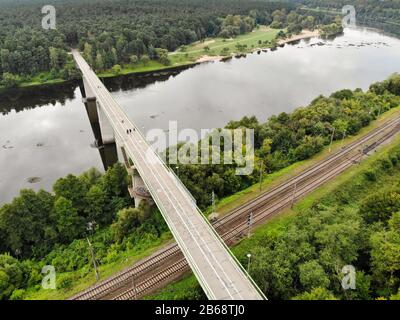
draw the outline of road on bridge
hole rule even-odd
[[[132,160],[168,225],[186,259],[206,294],[209,299],[222,300],[253,300],[265,298],[255,284],[236,260],[194,203],[190,195],[167,166],[157,155],[136,126],[128,117],[87,63],[77,50],[71,50],[78,67],[81,71],[86,84],[90,86],[91,92],[104,112],[113,128],[117,143],[122,144],[127,154]],[[133,132],[127,133],[130,128]]]

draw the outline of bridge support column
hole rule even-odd
[[[83,76],[84,97],[83,101],[85,104],[88,116],[93,130],[95,134],[98,145],[103,145],[115,143],[114,131],[112,127],[106,117],[103,110],[97,101],[96,97],[92,91],[90,86]]]
[[[136,209],[140,205],[141,201],[145,200],[151,205],[154,203],[150,194],[144,182],[136,168],[134,166],[132,162],[127,155],[123,146],[120,147],[123,162],[124,162],[128,172],[128,174],[131,179],[131,186],[128,187],[129,194],[134,200]]]
[[[124,150],[124,146],[123,142],[115,138],[114,131],[107,118],[101,106],[98,102],[85,78],[83,77],[83,90],[82,94],[84,95],[83,102],[85,103],[86,109],[96,140],[96,146],[98,147],[103,163],[105,170],[119,161],[125,164],[129,175],[131,179],[131,186],[128,188],[130,196],[134,199],[135,207],[139,207],[141,201],[146,200],[150,205],[154,203],[150,194],[143,180]]]
[[[135,207],[139,207],[141,201],[145,200],[150,204],[154,203],[153,202],[151,195],[148,190],[143,180],[134,166],[133,166],[128,169],[128,172],[132,180],[132,186],[128,188],[131,196],[134,200],[135,204]]]

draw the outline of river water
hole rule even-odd
[[[304,106],[320,94],[328,95],[334,91],[344,88],[358,88],[367,89],[371,83],[385,79],[391,74],[400,71],[400,40],[372,30],[345,30],[344,35],[333,40],[309,39],[274,51],[255,53],[239,59],[234,58],[227,62],[208,63],[178,71],[144,75],[128,76],[104,80],[107,86],[130,117],[145,133],[154,128],[168,129],[169,121],[177,121],[179,129],[192,128],[196,130],[221,127],[231,120],[238,120],[242,117],[254,115],[261,121],[265,121],[270,115],[291,111],[297,107]],[[56,179],[71,173],[78,174],[92,167],[104,170],[98,149],[94,148],[94,136],[82,100],[82,95],[78,83],[72,82],[67,84],[10,90],[0,94],[0,204],[11,200],[23,188],[44,189],[49,190]]]

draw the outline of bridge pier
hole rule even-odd
[[[133,185],[128,188],[130,196],[134,199],[136,209],[138,206],[139,208],[140,203],[144,200],[148,202],[151,206],[154,203],[150,194],[143,180],[134,166],[130,166],[132,167],[128,168],[128,172],[132,180],[132,184]]]
[[[117,144],[124,148],[118,148],[117,152],[125,150],[127,156],[124,162],[129,165],[129,169],[132,179],[132,196],[137,197],[136,206],[146,197],[150,195],[147,190],[143,188],[144,184],[138,173],[140,172],[151,193],[155,195],[154,200],[169,227],[189,265],[192,269],[207,296],[211,299],[219,300],[224,299],[235,300],[239,299],[258,300],[265,298],[262,292],[239,264],[212,227],[204,218],[185,188],[152,149],[144,137],[137,132],[132,133],[130,138],[126,139],[124,132],[135,126],[114,100],[103,84],[77,50],[73,49],[72,53],[78,67],[83,72],[83,78],[88,79],[96,95],[88,94],[89,97],[97,96],[100,108],[101,107],[109,117],[110,124],[116,129],[116,134]],[[147,152],[151,152],[154,163],[147,161]],[[138,145],[146,146],[146,150],[142,148],[137,148]],[[136,160],[133,164],[131,160]]]
[[[83,91],[81,90],[83,97],[84,95],[83,101],[86,107],[86,109],[93,131],[94,131],[97,144],[99,146],[110,144],[114,144],[115,140],[114,131],[105,114],[103,110],[98,103],[96,97],[91,88],[83,76]]]
[[[136,209],[140,205],[141,201],[146,200],[150,205],[154,204],[151,195],[139,173],[131,160],[128,156],[123,145],[117,140],[117,145],[120,145],[119,149],[120,149],[122,157],[123,162],[127,168],[128,174],[131,179],[131,184],[128,189],[130,195],[134,200]]]
[[[129,175],[131,179],[131,185],[128,189],[130,196],[134,199],[135,207],[139,207],[141,201],[146,200],[151,204],[154,203],[148,190],[143,180],[126,153],[123,142],[115,138],[114,131],[107,118],[101,106],[97,100],[85,78],[83,76],[83,88],[81,88],[82,95],[84,96],[83,101],[85,105],[87,113],[96,141],[96,146],[99,150],[105,171],[109,167],[118,162],[124,163]]]

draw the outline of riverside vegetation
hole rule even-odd
[[[118,163],[103,175],[93,169],[77,177],[72,175],[60,179],[53,185],[53,192],[24,190],[10,203],[0,207],[0,299],[43,298],[65,298],[92,283],[94,278],[86,237],[90,237],[103,276],[107,276],[171,239],[166,225],[157,209],[144,206],[134,210],[127,192],[128,183],[126,170]],[[308,107],[300,108],[289,114],[284,113],[271,117],[266,123],[260,123],[253,117],[230,122],[226,128],[251,128],[255,130],[255,164],[264,163],[262,169],[266,175],[276,172],[296,162],[310,158],[330,143],[331,139],[340,140],[346,135],[354,135],[385,111],[400,106],[400,75],[396,74],[385,81],[373,84],[367,92],[360,90],[342,90],[334,93],[329,97],[318,96]],[[229,165],[179,165],[179,176],[197,200],[201,209],[205,210],[210,206],[211,192],[215,192],[217,200],[236,193],[258,182],[260,166],[249,176],[235,176],[235,164]],[[58,275],[57,290],[42,290],[40,285],[42,277],[41,268],[47,264],[55,265]],[[394,292],[398,278],[396,268],[391,274],[393,281],[386,287],[385,276],[388,269],[384,269],[374,293],[387,297]],[[272,297],[269,290],[277,292],[276,298],[287,298],[312,287],[300,287],[299,291],[282,293],[283,288],[290,283],[282,280],[272,282],[265,292]],[[373,222],[382,223],[380,231],[396,222],[389,222],[391,212],[380,218],[368,213]],[[318,249],[331,248],[331,238],[338,229],[331,228],[322,242],[317,241]],[[314,270],[317,262],[320,266],[317,270],[326,272],[330,284],[331,270],[319,260],[306,268]],[[304,245],[313,239],[294,231],[291,235],[303,238],[292,242]],[[396,157],[383,163],[390,169],[397,168]],[[374,182],[380,170],[376,169],[364,175]],[[282,246],[280,259],[293,251]],[[308,258],[316,259],[317,252],[310,247]],[[358,226],[344,229],[351,234],[360,230]],[[358,260],[358,250],[352,255],[348,263]],[[318,290],[332,290],[327,281],[325,286]],[[359,244],[358,238],[354,238],[356,243],[348,242],[349,246]],[[88,231],[89,222],[95,227]],[[345,211],[349,218],[354,213]],[[327,220],[335,221],[333,216]],[[328,208],[328,212],[337,212]],[[338,219],[345,216],[338,214]],[[313,275],[313,282],[318,277]],[[294,274],[291,279],[297,279]],[[274,252],[270,247],[264,246]]]
[[[120,0],[104,1],[85,0],[49,1],[45,3],[56,6],[57,18],[56,30],[45,30],[41,28],[41,3],[28,0],[20,0],[17,4],[10,0],[0,2],[0,87],[7,87],[58,82],[77,78],[79,75],[68,52],[71,47],[79,48],[88,62],[100,75],[111,76],[131,72],[155,70],[194,62],[196,57],[184,54],[175,55],[169,52],[177,50],[184,51],[186,46],[204,40],[209,37],[233,40],[238,46],[234,51],[239,52],[246,51],[246,46],[274,46],[275,39],[271,35],[287,36],[305,29],[313,29],[321,25],[321,19],[300,12],[296,6],[287,2],[274,2],[239,0],[227,0],[213,1],[209,0],[125,1]],[[267,33],[265,38],[255,39],[253,44],[235,42],[236,37],[246,34],[252,39],[251,31],[261,25],[268,26],[278,32]],[[225,55],[231,50],[229,46],[222,46],[218,53]],[[330,24],[334,22],[335,18],[324,19]],[[202,54],[209,54],[206,47]]]
[[[400,1],[385,1],[363,0],[338,0],[334,1],[316,0],[292,0],[292,2],[300,5],[300,9],[303,14],[307,14],[322,20],[326,24],[329,19],[340,14],[343,7],[349,5],[353,5],[356,11],[357,24],[370,27],[377,28],[396,35],[400,35]]]
[[[400,141],[398,137],[394,142],[356,167],[341,175],[328,185],[321,188],[305,198],[281,216],[254,230],[251,238],[243,240],[231,250],[244,266],[248,265],[247,254],[251,252],[250,274],[269,299],[320,300],[372,300],[400,300],[400,171]],[[193,275],[188,275],[182,280],[168,286],[145,299],[205,299],[204,293]],[[341,284],[344,275],[341,269],[346,265],[354,265],[356,285],[355,290],[344,290]]]

